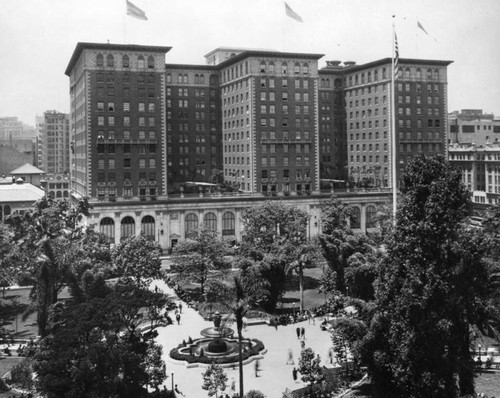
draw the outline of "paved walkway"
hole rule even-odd
[[[317,319],[315,325],[306,321],[287,326],[279,326],[278,330],[265,324],[250,326],[243,333],[244,337],[256,338],[262,341],[267,349],[267,352],[259,362],[259,370],[258,377],[255,376],[254,362],[244,365],[244,387],[245,393],[252,389],[262,391],[268,398],[281,398],[284,391],[288,388],[292,390],[305,386],[301,381],[294,382],[292,376],[293,365],[287,365],[288,350],[292,349],[295,366],[297,366],[301,348],[301,344],[296,335],[296,327],[305,327],[305,347],[310,347],[320,356],[323,364],[328,360],[328,350],[332,345],[329,332],[321,331],[319,326],[320,320]],[[163,345],[164,360],[167,365],[167,371],[168,377],[165,384],[171,390],[173,372],[174,384],[178,384],[178,389],[188,398],[195,398],[208,397],[208,392],[201,388],[203,382],[202,375],[206,368],[201,367],[189,368],[183,365],[170,362],[169,351],[185,340],[201,337],[200,333],[202,329],[213,325],[213,323],[203,320],[197,312],[183,303],[183,310],[179,326],[175,320],[175,316],[170,315],[176,324],[165,327],[158,328],[158,334],[157,341]],[[239,391],[238,370],[237,365],[235,369],[225,368],[228,379],[228,387],[225,392],[232,396],[231,384],[234,379],[236,392]],[[176,301],[181,302],[164,282],[154,281],[155,285],[166,293],[174,297]]]

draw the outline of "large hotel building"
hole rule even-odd
[[[85,43],[78,43],[66,69],[70,82],[71,111],[70,126],[73,152],[71,169],[72,187],[75,195],[89,197],[93,203],[137,203],[172,199],[184,194],[182,190],[194,182],[201,195],[207,187],[223,182],[244,195],[255,197],[276,196],[299,200],[314,196],[348,181],[351,187],[380,188],[391,186],[391,58],[360,65],[351,62],[328,61],[324,68],[317,67],[322,54],[290,53],[274,51],[219,48],[205,55],[206,65],[189,65],[164,63],[171,47]],[[395,89],[397,172],[417,153],[444,153],[446,149],[447,111],[447,61],[400,59],[400,70]]]

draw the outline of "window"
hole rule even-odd
[[[96,57],[96,63],[97,67],[103,67],[104,65],[104,59],[102,54],[98,54]]]
[[[217,218],[215,214],[211,212],[207,213],[206,213],[204,217],[204,224],[207,229],[211,231],[217,231]]]
[[[225,236],[230,236],[235,235],[235,215],[231,212],[226,212],[223,214],[222,223],[222,235]]]
[[[351,228],[355,229],[356,228],[361,228],[361,223],[360,210],[358,207],[354,206],[350,207],[351,211],[350,218]]]
[[[133,218],[129,216],[127,216],[122,219],[121,224],[121,240],[123,240],[131,236],[135,236],[135,222]]]
[[[138,68],[140,69],[144,69],[145,67],[145,63],[144,58],[142,55],[138,57]]]
[[[113,55],[109,54],[108,53],[107,60],[107,67],[114,67],[114,60]]]
[[[185,231],[186,237],[187,237],[198,228],[198,218],[195,213],[190,213],[186,215],[185,222]]]
[[[149,56],[148,59],[148,69],[154,69],[155,65],[154,64],[154,60],[153,56]]]
[[[148,215],[144,217],[143,218],[141,222],[141,233],[149,240],[154,240],[155,238],[155,221],[153,217],[149,215]]]
[[[115,233],[115,227],[113,219],[106,217],[100,221],[100,232],[106,236],[110,242],[114,243]]]

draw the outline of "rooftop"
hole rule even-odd
[[[0,203],[30,202],[34,202],[40,199],[45,195],[44,191],[28,183],[16,183],[6,184],[2,183],[0,186]]]
[[[10,174],[15,175],[26,175],[33,174],[35,175],[44,174],[45,172],[32,165],[28,163],[25,163],[25,164],[14,170],[10,172]]]

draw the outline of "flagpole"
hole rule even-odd
[[[395,81],[396,77],[395,62],[396,51],[395,46],[396,35],[395,30],[395,24],[394,20],[395,16],[393,14],[392,33],[392,70],[391,77],[392,81],[391,102],[391,150],[392,182],[392,189],[393,211],[393,220],[394,226],[396,222],[397,200],[397,187],[396,164],[396,127],[395,114],[396,116],[395,107]]]

